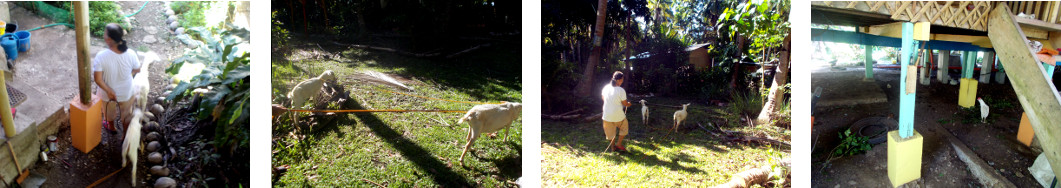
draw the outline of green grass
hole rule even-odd
[[[789,143],[791,133],[786,129],[770,126],[753,126],[729,127],[722,118],[732,116],[725,108],[700,106],[694,105],[689,107],[689,117],[678,133],[664,137],[666,130],[672,125],[671,114],[678,109],[650,106],[652,120],[649,123],[652,128],[641,123],[640,104],[635,104],[628,109],[627,117],[630,122],[630,134],[626,137],[624,144],[630,152],[623,154],[611,152],[603,152],[608,143],[604,136],[600,121],[573,124],[569,122],[543,120],[542,133],[542,187],[598,187],[611,186],[634,187],[703,187],[721,184],[730,180],[731,175],[767,164],[790,156],[789,148],[785,146],[774,146],[751,143],[727,142],[697,127],[697,123],[712,129],[708,122],[730,131],[738,131],[748,136],[769,137]],[[674,105],[687,102],[683,100],[656,97],[649,100],[651,104]]]
[[[337,115],[335,119],[320,118],[315,124],[302,129],[306,138],[291,135],[295,128],[284,114],[273,126],[272,166],[290,165],[290,169],[280,177],[274,178],[274,185],[285,187],[335,187],[339,186],[374,187],[369,181],[392,187],[509,187],[520,176],[522,123],[517,120],[510,129],[508,141],[503,141],[504,129],[494,138],[482,134],[464,160],[465,167],[461,167],[458,163],[468,129],[466,124],[455,125],[462,113],[350,113]],[[501,101],[521,101],[519,45],[502,45],[471,55],[451,60],[423,59],[355,49],[336,50],[342,57],[288,61],[275,56],[272,66],[273,102],[282,104],[287,102],[284,94],[299,81],[316,76],[325,70],[333,70],[352,100],[342,104],[330,104],[334,108],[353,109],[426,109],[467,110],[475,105],[423,99],[377,91],[373,89],[399,90],[393,88],[353,78],[357,72],[369,70],[410,78],[415,91],[402,91],[410,94],[462,101],[496,102]],[[303,115],[300,120],[307,120],[309,115]]]

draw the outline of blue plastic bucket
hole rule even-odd
[[[1,36],[0,37],[0,45],[4,50],[9,60],[13,60],[17,59],[18,54],[17,49],[17,38],[14,34],[10,33],[8,33]]]
[[[19,52],[27,52],[30,47],[30,41],[31,33],[27,31],[23,30],[24,31],[18,31],[14,33],[17,38],[18,38],[17,43],[17,47]]]

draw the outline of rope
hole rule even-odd
[[[437,109],[292,109],[284,108],[285,110],[289,110],[289,112],[302,113],[468,113],[463,110]]]
[[[373,89],[375,90],[387,92],[397,94],[427,99],[444,101],[460,103],[475,104],[504,104],[502,103],[489,103],[479,102],[463,101],[459,101],[444,99],[435,98],[422,96],[397,92],[393,91],[386,90],[380,89]]]
[[[140,9],[133,13],[125,16],[123,16],[127,18],[133,16],[137,14],[145,8],[148,3],[150,3],[150,1],[145,2],[143,5],[142,5]]]
[[[125,168],[126,167],[122,167],[115,171],[100,179],[85,187],[87,188],[91,188],[96,186],[101,183],[105,180],[108,179]]]

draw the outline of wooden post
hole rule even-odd
[[[948,72],[949,64],[949,60],[951,51],[949,50],[940,50],[938,55],[937,62],[937,80],[942,83],[944,84],[948,84],[950,82],[949,71]]]
[[[74,1],[73,4],[75,20],[76,46],[78,73],[78,84],[80,101],[86,105],[90,105],[92,85],[91,58],[89,50],[89,21],[88,2],[78,1]]]
[[[864,54],[865,60],[865,76],[864,81],[874,81],[873,65],[875,62],[873,58],[872,59],[872,54],[874,47],[875,46],[863,45],[865,48],[865,56]]]
[[[1057,89],[1046,77],[1043,67],[1037,61],[1031,52],[1026,49],[1025,37],[1018,24],[1014,21],[1014,17],[1005,4],[999,4],[990,14],[988,35],[996,51],[998,57],[1012,75],[1010,75],[1013,88],[1032,125],[1034,132],[1038,136],[1043,149],[1043,154],[1047,157],[1052,169],[1055,174],[1061,174],[1061,117],[1056,114],[1061,111],[1061,95],[1057,94]]]
[[[981,67],[980,75],[979,79],[980,83],[986,83],[984,84],[990,83],[991,79],[991,75],[993,71],[994,67],[994,62],[995,57],[994,52],[990,51],[986,51],[988,52],[984,52],[984,55]]]
[[[930,85],[930,74],[929,72],[931,69],[928,63],[929,63],[931,57],[932,51],[931,49],[926,49],[924,50],[923,50],[922,54],[919,59],[920,63],[919,62],[920,68],[919,75],[921,84],[924,85]]]
[[[1000,59],[996,56],[995,63],[999,70],[997,75],[995,76],[995,80],[997,84],[1004,84],[1007,79],[1007,74],[1004,65],[1002,64]]]
[[[917,52],[916,47],[918,42],[913,40],[914,30],[914,23],[907,22],[903,24],[902,30],[903,36],[901,46],[901,53],[900,62],[901,72],[900,79],[906,79],[900,81],[899,94],[900,98],[899,131],[900,137],[905,139],[913,135],[913,129],[915,106],[916,92],[911,92],[908,87],[916,88],[916,85],[909,85],[915,83],[914,80],[909,80],[915,78],[910,76],[912,68],[917,68],[912,66],[911,57]]]

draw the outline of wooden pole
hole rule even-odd
[[[79,96],[82,103],[89,106],[92,98],[91,94],[92,86],[91,58],[89,50],[89,21],[88,2],[78,1],[74,1],[72,5],[73,5],[75,20],[76,46],[78,73]]]
[[[1061,112],[1061,96],[1057,92],[1056,88],[1046,76],[1044,69],[1027,49],[1024,35],[1019,26],[1014,20],[1013,14],[1009,11],[1008,6],[1003,5],[994,8],[990,15],[988,31],[988,35],[996,51],[996,55],[1008,71],[1012,85],[1032,125],[1034,132],[1038,136],[1043,149],[1043,154],[1047,157],[1052,169],[1055,174],[1061,174],[1061,116],[1057,116],[1056,112]]]
[[[917,43],[913,38],[914,23],[907,22],[903,23],[902,32],[901,54],[900,60],[901,74],[900,78],[905,80],[900,81],[899,94],[900,98],[899,133],[901,138],[906,138],[912,136],[913,132],[916,92],[911,92],[907,87],[916,88],[916,83],[913,79],[917,79],[909,74],[916,74],[911,70],[916,71],[916,66],[912,66],[911,57],[917,52],[915,48]]]
[[[939,53],[936,64],[937,64],[937,80],[942,83],[944,84],[948,84],[950,80],[949,73],[948,69],[949,67],[950,50],[939,50]]]
[[[995,60],[994,62],[995,57],[994,52],[988,51],[989,52],[984,52],[984,55],[982,63],[981,68],[980,78],[979,79],[981,83],[986,83],[984,84],[990,83],[991,79],[991,73],[993,72],[994,66],[993,67]]]

